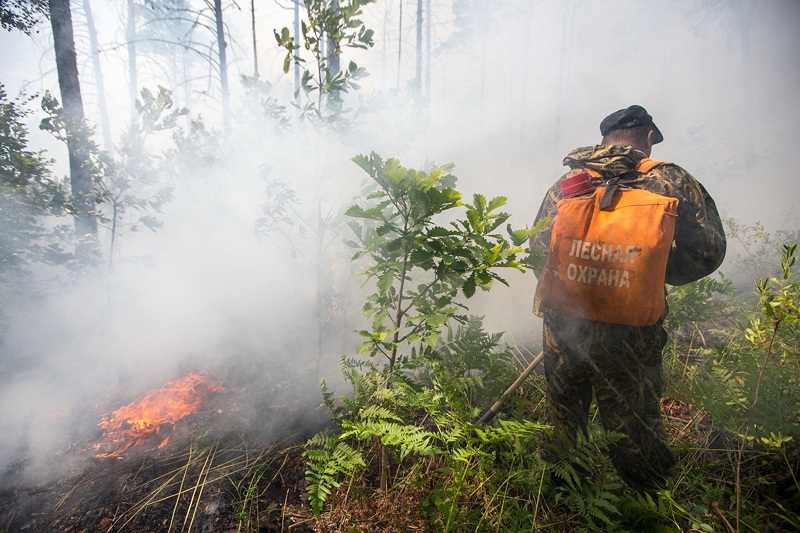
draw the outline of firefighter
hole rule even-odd
[[[548,421],[553,427],[553,434],[543,452],[545,458],[553,462],[571,447],[579,431],[586,433],[590,404],[594,394],[603,428],[627,435],[609,448],[610,458],[621,478],[632,488],[643,492],[662,488],[674,465],[674,457],[668,445],[661,418],[660,399],[662,392],[662,351],[668,337],[663,325],[667,313],[664,284],[683,285],[709,275],[719,267],[726,252],[726,239],[716,205],[703,186],[684,169],[672,163],[660,163],[649,158],[653,146],[663,141],[662,134],[644,107],[634,105],[611,114],[600,123],[601,144],[575,149],[562,161],[569,169],[562,179],[586,173],[588,191],[602,192],[615,182],[624,189],[640,189],[677,201],[677,216],[673,216],[674,234],[664,255],[666,263],[656,292],[659,306],[653,323],[634,325],[619,322],[613,315],[613,294],[597,297],[606,299],[600,307],[611,311],[612,316],[583,314],[571,307],[547,306],[542,303],[543,276],[549,268],[567,282],[579,283],[581,290],[606,291],[611,280],[619,284],[624,254],[615,265],[609,252],[607,264],[598,264],[595,273],[601,268],[615,268],[598,284],[598,275],[576,280],[577,267],[566,273],[563,261],[554,261],[551,239],[562,195],[561,180],[549,188],[535,220],[551,217],[546,229],[531,239],[531,249],[549,257],[546,268],[535,271],[538,281],[533,311],[543,318],[543,339]],[[602,247],[572,238],[573,246],[599,259]],[[651,233],[655,230],[642,228],[643,233]]]

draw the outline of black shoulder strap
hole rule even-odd
[[[610,207],[615,192],[620,186],[624,186],[635,181],[641,174],[646,174],[656,167],[666,163],[648,158],[643,158],[637,164],[635,169],[613,177],[605,181],[606,189],[600,203],[600,208],[604,210]]]
[[[612,177],[605,182],[605,192],[604,192],[600,202],[600,209],[605,210],[611,205],[614,194],[620,186],[624,186],[634,182],[638,177],[640,173],[636,170]]]

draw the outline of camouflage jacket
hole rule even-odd
[[[641,174],[629,185],[679,200],[673,247],[670,253],[666,273],[666,283],[670,285],[683,285],[709,275],[719,267],[725,257],[726,243],[724,231],[715,203],[702,185],[680,166],[670,163],[657,166],[647,174]],[[594,145],[573,150],[562,162],[571,169],[564,176],[569,176],[588,169],[600,174],[600,178],[592,178],[594,185],[599,186],[607,179],[633,171],[639,161],[646,157],[643,153],[628,147],[613,145]],[[544,231],[534,236],[530,242],[531,250],[540,253],[546,258],[550,248],[550,234],[553,220],[557,213],[557,204],[561,197],[560,183],[556,182],[549,190],[541,205],[536,221],[546,217],[552,217]],[[535,272],[538,278],[541,274],[540,270]]]

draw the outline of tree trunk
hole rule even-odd
[[[128,0],[127,4],[128,8],[128,13],[126,35],[128,54],[129,90],[131,120],[131,124],[137,123],[138,119],[136,108],[136,103],[138,92],[137,65],[136,64],[136,21],[135,23],[136,11],[135,0]]]
[[[75,135],[76,131],[83,126],[84,114],[78,74],[71,15],[69,0],[49,0],[57,70],[63,108],[66,115],[67,139],[69,158],[71,190],[77,211],[74,220],[76,234],[80,239],[88,235],[97,238],[97,221],[94,213],[93,190],[90,178],[85,170],[87,159],[85,147],[81,138]]]
[[[294,37],[293,41],[295,46],[300,46],[300,6],[303,0],[294,0]],[[298,59],[300,54],[296,51],[294,65],[295,97],[295,101],[299,106],[300,80],[300,67]]]
[[[415,81],[415,89],[417,100],[420,96],[422,87],[422,41],[423,19],[423,0],[417,0],[416,25],[416,58]]]
[[[479,66],[479,81],[480,85],[479,94],[479,104],[480,108],[479,115],[479,122],[481,130],[485,132],[488,131],[485,127],[486,90],[487,80],[487,49],[489,41],[489,18],[486,16],[481,18],[481,46]]]
[[[329,76],[331,78],[340,72],[340,57],[337,51],[336,41],[328,34],[327,45],[327,61]],[[339,0],[332,0],[332,6],[334,11],[338,16],[339,8]]]
[[[219,60],[219,71],[221,84],[222,98],[222,113],[223,123],[227,125],[229,118],[229,87],[228,89],[226,50],[227,44],[225,40],[225,36],[222,11],[221,0],[214,0],[214,9],[216,25],[216,32]]]
[[[182,49],[183,90],[184,107],[191,108],[192,104],[191,103],[191,66],[189,52],[189,47],[187,44],[183,44]],[[186,116],[186,121],[190,120],[188,113]]]
[[[426,32],[426,67],[425,78],[426,118],[429,123],[430,119],[431,103],[432,99],[431,88],[431,27],[432,13],[431,0],[427,0],[426,11],[427,9]]]
[[[744,124],[743,131],[744,147],[743,151],[746,173],[752,174],[755,163],[755,146],[757,137],[754,133],[753,108],[753,100],[752,66],[750,36],[756,5],[754,0],[741,0],[733,3],[736,24],[739,31],[740,49],[742,65],[742,84],[743,111],[742,115]]]
[[[113,144],[105,94],[104,81],[101,68],[98,39],[91,8],[90,0],[83,0],[83,7],[87,22],[87,27],[90,41],[91,53],[98,96],[98,100],[105,150],[111,152]]]
[[[257,45],[256,30],[255,15],[254,0],[251,0],[251,10],[252,32],[253,47],[254,67],[254,73],[257,77],[259,73],[258,66]]]
[[[403,1],[401,0],[399,2],[399,23],[398,46],[398,53],[397,76],[396,89],[399,96],[400,90],[400,76],[401,70],[402,48],[402,39],[403,17]]]
[[[381,46],[381,61],[382,85],[388,87],[388,84],[389,69],[387,59],[387,52],[388,46]],[[382,33],[384,36],[388,36],[391,19],[391,7],[388,3],[383,5],[388,7],[386,7],[383,12],[383,28]]]

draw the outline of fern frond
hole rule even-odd
[[[308,482],[309,501],[315,516],[319,519],[325,503],[334,489],[340,486],[339,477],[353,476],[357,470],[365,467],[365,463],[360,453],[345,442],[333,436],[320,433],[308,440],[303,456],[307,459],[307,469],[304,476]]]

